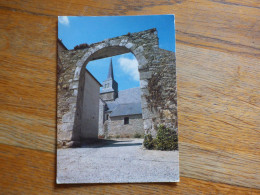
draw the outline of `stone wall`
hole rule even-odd
[[[67,49],[64,45],[60,39],[58,39],[57,43],[58,57],[58,61],[57,72],[59,76],[59,73],[63,70],[63,66],[62,65],[60,55],[61,57],[62,52],[67,50]]]
[[[157,128],[160,124],[164,124],[167,127],[173,129],[177,132],[178,131],[177,124],[177,102],[176,79],[176,74],[175,57],[174,53],[166,50],[158,49],[154,51],[154,56],[150,56],[151,65],[149,67],[150,78],[143,79],[142,74],[140,78],[142,105],[142,110],[144,122],[144,127],[147,133],[151,133],[155,138]],[[148,74],[148,72],[145,73]]]
[[[72,138],[74,125],[74,122],[77,98],[77,92],[73,86],[73,81],[74,73],[76,68],[75,63],[84,55],[84,51],[82,50],[77,51],[73,50],[66,50],[58,53],[58,61],[60,61],[62,69],[58,72],[57,97],[57,137],[59,146],[63,145],[67,145],[69,146],[73,144]]]
[[[60,39],[58,39],[57,44],[58,53],[62,52],[63,51],[68,50],[65,46]]]
[[[59,57],[63,66],[58,83],[58,139],[64,142],[71,141],[78,141],[79,137],[82,112],[82,101],[84,85],[84,76],[85,66],[89,61],[126,53],[131,52],[134,54],[138,62],[138,67],[140,75],[140,82],[142,105],[142,109],[145,133],[155,136],[159,124],[163,124],[177,131],[177,105],[176,82],[176,76],[175,53],[170,51],[164,50],[159,48],[158,38],[156,28],[136,33],[129,33],[129,34],[105,40],[101,42],[89,45],[89,47],[83,49],[64,51],[59,55]],[[72,125],[65,128],[62,123],[62,119],[68,114],[74,119],[69,120]],[[71,108],[71,104],[76,104],[76,111]],[[69,133],[65,133],[69,129]],[[65,136],[60,136],[62,134]]]
[[[106,137],[120,137],[124,138],[129,137],[133,137],[136,135],[134,134],[139,134],[143,136],[144,134],[143,121],[141,113],[140,115],[135,115],[125,116],[125,117],[129,117],[129,124],[124,125],[124,120],[124,116],[112,117],[108,120],[108,129],[106,133]]]

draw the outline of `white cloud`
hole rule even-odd
[[[136,59],[131,59],[123,57],[120,57],[118,60],[118,62],[120,66],[120,67],[126,74],[130,75],[133,80],[138,81],[139,81],[139,74],[138,67],[138,63]]]
[[[69,24],[69,20],[67,16],[58,16],[58,22],[66,26],[70,25]]]

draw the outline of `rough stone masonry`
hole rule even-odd
[[[159,125],[163,124],[168,127],[177,131],[177,103],[176,80],[176,72],[175,53],[160,48],[156,28],[149,30],[133,33],[109,39],[89,45],[85,44],[85,47],[79,47],[73,50],[63,50],[59,49],[58,58],[58,72],[59,76],[58,81],[58,145],[70,146],[80,143],[81,122],[84,82],[85,67],[89,61],[126,53],[130,52],[134,54],[139,64],[138,68],[140,76],[141,100],[145,134],[150,134],[155,137]]]

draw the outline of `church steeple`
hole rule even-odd
[[[118,96],[118,83],[114,80],[113,69],[112,58],[111,58],[109,66],[108,75],[106,80],[104,82],[103,80],[102,86],[103,86],[101,90],[101,98],[105,101],[111,101],[115,100]]]
[[[113,79],[114,81],[113,70],[112,59],[111,57],[110,63],[109,70],[108,74],[107,79]]]

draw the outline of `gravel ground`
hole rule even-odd
[[[179,181],[179,162],[178,151],[167,151],[145,150],[142,146],[143,139],[117,139],[113,140],[105,140],[98,143],[84,146],[80,148],[58,149],[57,154],[57,183],[119,183],[142,182],[175,182]]]

